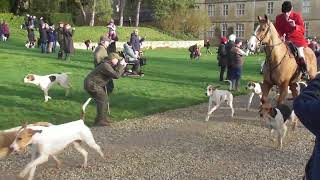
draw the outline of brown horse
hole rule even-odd
[[[277,100],[277,104],[282,104],[288,93],[288,87],[289,85],[292,92],[293,97],[296,97],[298,95],[297,86],[296,82],[300,80],[301,76],[300,73],[299,68],[293,55],[288,47],[286,43],[281,40],[277,31],[273,24],[269,21],[267,16],[265,15],[264,19],[258,16],[259,25],[250,39],[248,43],[248,48],[253,51],[256,47],[258,43],[265,46],[266,58],[266,62],[264,66],[261,103],[264,103],[267,99],[269,92],[273,85],[277,85],[280,90],[280,95]],[[311,79],[315,77],[317,69],[316,57],[313,51],[307,46],[304,50],[305,56],[305,60],[307,65],[307,69]]]

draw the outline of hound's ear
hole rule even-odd
[[[269,20],[267,15],[265,13],[264,17],[266,22],[269,23]]]
[[[22,125],[22,128],[26,128],[28,124],[27,120],[26,122],[25,120]]]

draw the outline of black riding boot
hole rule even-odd
[[[306,80],[308,81],[309,79],[309,75],[307,71],[307,66],[305,62],[304,58],[299,58],[299,62],[300,60],[299,65],[300,70],[302,73],[301,79]]]

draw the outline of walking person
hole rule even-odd
[[[239,91],[240,89],[240,81],[242,73],[242,67],[244,63],[244,61],[243,56],[247,56],[249,52],[250,51],[245,52],[239,48],[242,46],[242,42],[240,39],[236,39],[235,42],[234,46],[231,49],[231,56],[232,60],[231,63],[231,75],[232,89],[236,91]]]
[[[227,38],[225,37],[221,37],[220,42],[220,44],[218,48],[217,56],[218,64],[220,67],[220,79],[218,80],[223,81],[224,79],[224,73],[226,69],[228,62],[227,54],[226,49]]]
[[[48,46],[47,53],[52,53],[53,45],[53,44],[55,40],[54,30],[52,26],[50,26],[47,32],[48,32]]]
[[[2,30],[2,33],[7,39],[8,40],[10,36],[10,33],[9,26],[5,20],[4,20],[1,26]]]
[[[205,48],[206,46],[206,54],[210,53],[212,55],[211,51],[210,50],[210,43],[209,39],[207,39],[204,45]]]
[[[107,118],[106,112],[107,96],[105,88],[108,82],[113,79],[117,79],[120,78],[124,71],[125,65],[126,67],[126,62],[119,55],[115,53],[111,53],[104,62],[100,63],[97,67],[88,74],[84,81],[84,88],[93,99],[95,100],[97,108],[97,113],[94,124],[97,126],[109,126],[111,121]]]

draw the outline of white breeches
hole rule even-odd
[[[305,58],[304,53],[304,47],[297,47],[298,51],[299,57]]]

